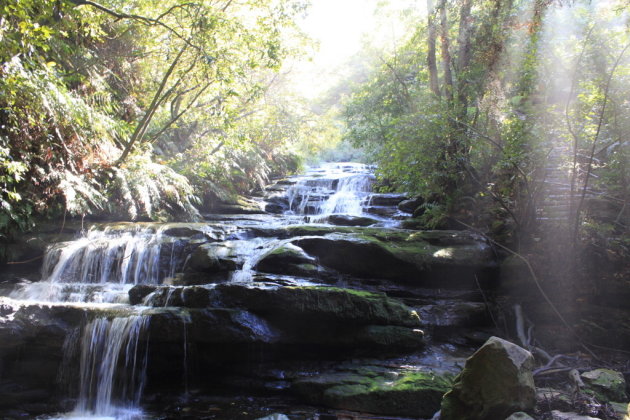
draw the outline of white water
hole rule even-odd
[[[22,300],[52,302],[66,302],[125,303],[127,299],[127,292],[134,284],[159,284],[164,278],[172,276],[183,264],[182,257],[179,253],[177,239],[146,229],[133,228],[126,230],[117,229],[91,230],[83,237],[74,241],[55,244],[48,249],[43,262],[42,281],[24,285],[12,293],[11,297]],[[164,245],[169,245],[170,250],[165,250]]]
[[[146,372],[146,354],[140,346],[140,335],[148,326],[149,316],[135,315],[123,318],[118,317],[113,319],[101,318],[94,319],[85,326],[81,341],[80,370],[80,394],[75,410],[63,418],[110,418],[120,420],[138,419],[141,414],[139,402],[145,382]]]
[[[287,195],[291,212],[295,214],[316,215],[318,220],[322,220],[333,214],[344,214],[354,216],[359,216],[363,214],[363,210],[368,201],[374,178],[368,165],[352,163],[329,163],[316,168],[311,168],[304,177],[300,177],[296,184],[287,189]]]

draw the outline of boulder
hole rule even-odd
[[[512,343],[497,337],[492,337],[468,359],[463,371],[456,377],[453,387],[444,397],[441,407],[441,420],[491,420],[504,418],[517,411],[531,411],[534,407],[536,399],[536,394],[532,372],[534,360],[530,352]]]
[[[357,366],[352,368],[334,372],[328,372],[298,380],[293,383],[292,390],[309,403],[342,409],[394,416],[403,416],[427,418],[432,416],[434,412],[438,410],[442,396],[449,388],[452,382],[452,376],[448,374],[442,374],[430,371],[415,371],[399,369],[389,369],[377,366]]]
[[[370,205],[377,206],[397,206],[401,202],[408,198],[406,194],[396,193],[383,193],[379,194],[371,194],[368,201]]]
[[[278,247],[265,254],[256,265],[255,269],[262,272],[276,274],[281,274],[299,276],[317,276],[318,268],[315,259],[309,256],[300,248],[295,245],[289,243]]]
[[[226,233],[225,227],[221,226],[214,226],[207,223],[168,223],[163,225],[159,228],[159,232],[166,236],[205,239],[212,241],[220,241],[225,239]]]
[[[255,200],[240,196],[231,200],[215,202],[210,206],[205,206],[211,213],[226,214],[264,214],[265,212],[262,207],[261,203]]]
[[[398,209],[403,212],[409,213],[413,214],[418,207],[420,207],[426,201],[420,196],[416,196],[406,200],[401,201],[398,205]]]
[[[626,391],[626,382],[622,373],[608,369],[596,369],[581,374],[581,378],[587,387],[587,391],[597,398],[601,402],[606,402],[610,401],[619,402],[627,402],[628,398]]]
[[[366,208],[365,207],[364,211],[369,214],[381,217],[392,218],[396,215],[397,207],[393,206],[370,206]]]
[[[223,242],[219,243],[212,243],[204,244],[196,248],[187,262],[185,269],[186,273],[186,278],[182,280],[186,284],[190,284],[199,277],[198,282],[203,283],[208,283],[212,281],[205,276],[194,276],[190,273],[216,274],[225,273],[238,269],[239,265],[234,250],[230,247],[228,242]]]

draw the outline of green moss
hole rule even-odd
[[[411,372],[406,374],[392,385],[392,389],[399,390],[410,390],[430,388],[438,390],[448,391],[452,385],[453,381],[453,377],[450,375],[441,375],[439,376],[434,373],[429,371],[430,372]]]
[[[600,401],[604,402],[609,401],[624,402],[628,400],[628,398],[625,392],[626,384],[623,374],[609,369],[597,369],[581,374],[582,378],[587,385],[586,392],[592,395]]]
[[[376,299],[380,300],[385,299],[390,299],[384,294],[359,290],[334,287],[322,286],[306,286],[303,288],[309,288],[319,290],[341,293],[344,293],[355,296],[368,299]]]
[[[393,370],[376,366],[360,366],[352,368],[353,372],[343,373],[324,374],[314,378],[309,378],[300,383],[298,390],[312,402],[338,408],[376,413],[417,417],[430,417],[439,407],[442,396],[449,388],[452,381],[452,375],[441,376],[432,372],[425,372]]]

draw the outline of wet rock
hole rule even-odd
[[[526,413],[522,412],[518,412],[514,413],[505,419],[506,420],[534,420],[533,418]]]
[[[418,308],[418,312],[421,316],[424,325],[432,327],[462,327],[486,325],[488,321],[488,311],[485,303],[481,302],[450,302],[438,301],[433,305],[426,305]]]
[[[265,212],[258,201],[241,196],[229,201],[212,202],[213,205],[208,207],[207,210],[213,213],[224,214],[264,214]]]
[[[424,332],[419,329],[413,329],[405,327],[395,326],[370,325],[356,330],[354,334],[347,336],[349,344],[354,344],[366,346],[378,346],[384,348],[397,349],[418,349],[424,347]]]
[[[280,204],[276,203],[267,203],[264,208],[265,212],[276,214],[281,214],[288,210],[288,206],[284,206]]]
[[[141,304],[154,307],[172,307],[195,308],[203,308],[211,305],[211,291],[205,287],[197,286],[178,286],[136,285],[129,290],[129,298],[130,304],[135,305]]]
[[[214,241],[219,241],[225,239],[226,233],[225,229],[222,227],[208,225],[207,223],[169,223],[164,225],[160,229],[160,231],[163,235],[177,237],[193,238],[206,239]]]
[[[373,366],[358,366],[351,370],[325,373],[295,381],[292,390],[308,402],[335,408],[380,414],[428,418],[432,416],[439,407],[442,396],[450,387],[452,377],[448,374],[440,374],[428,371],[410,371],[390,369]]]
[[[594,417],[583,415],[573,412],[564,412],[556,410],[551,411],[551,419],[554,420],[601,420],[601,419]]]
[[[284,414],[278,413],[274,413],[274,414],[256,419],[257,420],[290,420],[290,418]]]
[[[581,378],[588,388],[587,392],[591,393],[601,402],[613,401],[618,402],[624,402],[628,401],[628,397],[626,393],[626,382],[622,373],[607,369],[597,369],[582,373]]]
[[[371,194],[368,200],[370,205],[377,206],[397,206],[399,203],[408,198],[406,194],[394,193],[385,193],[381,194]]]
[[[298,287],[262,288],[231,284],[227,284],[209,288],[198,286],[175,287],[159,286],[135,286],[130,293],[134,303],[143,301],[157,309],[151,313],[154,319],[159,316],[160,320],[152,321],[169,334],[176,338],[181,336],[182,323],[194,322],[195,317],[201,317],[196,309],[209,309],[208,318],[201,323],[209,334],[216,334],[217,322],[213,321],[221,312],[214,312],[220,309],[248,313],[260,320],[251,324],[272,325],[276,332],[282,332],[276,341],[288,344],[302,344],[360,350],[366,352],[376,349],[392,352],[420,349],[424,344],[423,332],[418,329],[419,321],[414,312],[399,302],[379,294],[342,289],[319,287]],[[193,322],[184,320],[192,316]],[[189,308],[177,311],[176,307]],[[168,307],[166,312],[161,312],[163,307]]]
[[[412,263],[402,260],[379,242],[375,242],[352,236],[335,235],[324,237],[310,237],[298,239],[294,242],[312,256],[316,256],[321,264],[343,273],[359,277],[393,279],[411,278],[417,276],[416,267]]]
[[[190,257],[185,268],[189,271],[214,274],[217,273],[232,271],[237,269],[238,265],[232,248],[223,243],[209,243],[197,247]]]
[[[426,201],[420,196],[416,196],[406,200],[401,201],[397,206],[400,211],[408,213],[412,213]]]
[[[130,304],[135,305],[142,303],[145,298],[150,294],[154,292],[158,287],[154,285],[147,285],[139,284],[132,287],[128,292]]]
[[[393,280],[414,284],[418,287],[440,287],[444,288],[469,287],[473,288],[486,287],[493,281],[496,259],[490,247],[482,238],[468,232],[442,231],[438,232],[432,231],[417,232],[381,229],[359,228],[339,228],[340,232],[317,237],[296,238],[292,242],[303,249],[310,255],[317,258],[319,263],[326,267],[357,277]],[[308,228],[300,231],[308,232]]]
[[[307,276],[316,275],[318,270],[315,259],[307,255],[301,248],[289,243],[274,249],[263,256],[256,266],[256,270],[267,273],[292,275],[299,276]]]
[[[271,343],[277,341],[280,335],[278,331],[269,325],[267,321],[249,312],[243,310],[215,308],[191,309],[184,312],[174,309],[167,309],[158,308],[148,312],[151,316],[149,327],[150,345],[170,342],[178,344],[184,343],[184,333],[190,342],[235,345],[250,343]]]
[[[216,285],[215,291],[220,294],[221,301],[232,307],[242,307],[260,315],[273,317],[291,324],[297,324],[299,319],[317,321],[321,323],[333,321],[354,325],[394,325],[418,328],[419,324],[419,319],[416,313],[399,301],[389,298],[385,294],[365,292],[357,290],[328,287],[315,287],[311,286],[297,287],[263,288],[228,284]]]
[[[512,343],[497,337],[492,337],[467,360],[464,370],[458,375],[452,389],[444,397],[441,407],[441,420],[490,420],[504,418],[517,411],[531,411],[535,404],[535,390],[532,372],[534,360],[530,352]]]
[[[393,218],[397,212],[397,208],[394,206],[370,206],[364,209],[366,213],[381,217]]]
[[[340,226],[369,226],[374,224],[378,222],[377,220],[369,217],[356,216],[344,215],[332,215],[327,218],[327,222],[333,225]]]

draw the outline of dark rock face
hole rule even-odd
[[[412,198],[402,201],[398,204],[398,209],[404,212],[414,214],[415,212],[425,201],[421,196],[417,196]]]
[[[308,253],[317,257],[322,264],[337,271],[359,277],[391,279],[403,279],[413,277],[417,272],[412,264],[401,260],[395,255],[377,243],[365,241],[351,237],[319,237],[297,239],[295,243]]]
[[[369,203],[374,206],[397,206],[399,203],[408,198],[405,194],[393,193],[387,193],[383,194],[371,194],[369,198]]]
[[[428,231],[422,232],[375,230],[357,230],[360,228],[346,228],[357,229],[323,236],[296,238],[292,242],[314,257],[324,266],[342,273],[363,278],[377,278],[414,284],[420,287],[440,287],[445,288],[466,287],[477,288],[477,282],[483,287],[495,277],[496,261],[491,249],[483,240],[467,232],[444,231]]]
[[[456,377],[453,387],[444,397],[441,407],[441,420],[491,420],[504,418],[515,412],[522,411],[530,411],[534,408],[536,395],[532,371],[534,360],[530,352],[512,343],[496,337],[492,337],[478,350],[467,361],[463,371]]]
[[[215,290],[220,294],[222,302],[229,302],[229,306],[243,307],[256,313],[274,318],[277,317],[292,325],[299,324],[295,318],[320,322],[327,321],[335,323],[347,323],[351,325],[395,325],[413,328],[419,326],[419,319],[415,313],[398,301],[381,294],[329,287],[293,287],[267,288],[245,287],[237,285],[218,285]]]
[[[369,217],[358,216],[340,215],[332,215],[327,218],[327,222],[333,225],[340,226],[369,226],[374,224],[378,222],[377,220]]]
[[[245,341],[242,337],[251,337],[254,342],[284,344],[308,344],[315,347],[320,346],[338,348],[344,351],[366,351],[377,348],[390,350],[417,349],[423,347],[423,332],[418,329],[420,322],[416,313],[401,303],[382,294],[327,287],[251,287],[234,284],[222,284],[210,289],[198,286],[182,287],[148,286],[136,286],[129,291],[133,302],[140,302],[138,297],[152,293],[150,303],[157,307],[167,305],[189,308],[186,313],[191,319],[192,331],[200,331],[199,339],[193,332],[188,336],[192,341],[209,342],[208,334],[224,344],[236,344]],[[151,317],[161,316],[151,325],[155,333],[174,342],[182,338],[181,315],[156,309]],[[251,325],[259,325],[254,330],[264,331],[263,338],[252,337],[249,331]],[[244,332],[240,323],[244,318],[249,320]],[[213,308],[208,305],[221,305]]]

